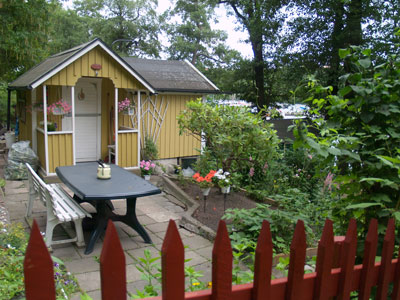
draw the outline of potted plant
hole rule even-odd
[[[118,102],[118,112],[121,112],[128,115],[132,115],[134,114],[134,110],[135,106],[132,104],[130,99],[129,98],[125,98],[124,100]]]
[[[225,172],[221,169],[220,169],[215,173],[214,178],[215,182],[216,181],[218,186],[221,188],[221,192],[224,194],[228,194],[230,191],[231,181],[229,172]]]
[[[62,99],[60,99],[60,100],[54,103],[50,104],[47,108],[47,112],[48,114],[59,115],[63,115],[68,113],[72,111],[72,106],[68,103]]]
[[[153,172],[155,168],[155,164],[150,160],[148,161],[142,160],[140,163],[140,168],[141,174],[144,178],[146,180],[150,180],[151,175]]]
[[[203,195],[204,196],[208,196],[210,190],[213,185],[212,179],[214,176],[216,172],[215,170],[211,170],[205,177],[202,177],[199,172],[195,173],[192,177],[199,186],[202,191]]]

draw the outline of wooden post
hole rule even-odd
[[[388,289],[390,281],[390,273],[392,256],[393,256],[395,237],[395,228],[394,219],[389,219],[384,240],[382,252],[381,257],[381,265],[379,270],[378,285],[376,295],[376,299],[379,300],[387,299]]]
[[[220,220],[212,252],[212,289],[211,300],[226,300],[231,299],[232,289],[232,270],[233,258],[231,245],[225,222],[222,220]]]
[[[302,293],[303,280],[304,272],[304,268],[306,253],[306,240],[304,224],[303,220],[298,220],[295,230],[290,248],[290,262],[289,267],[288,280],[286,288],[286,300],[292,300],[299,299],[299,297]]]
[[[109,219],[108,223],[106,233],[100,258],[101,291],[103,300],[117,300],[126,299],[127,295],[126,288],[125,256],[113,222]]]
[[[314,289],[314,300],[323,299],[329,299],[328,288],[331,282],[331,271],[333,262],[334,250],[334,241],[333,226],[332,221],[327,219],[325,223],[324,229],[320,240],[318,245],[318,249],[316,267],[316,281]]]
[[[185,286],[184,261],[184,247],[174,220],[170,220],[162,247],[162,296],[162,300],[184,300]]]
[[[375,263],[375,259],[378,241],[378,224],[376,219],[371,219],[369,226],[369,228],[364,245],[363,269],[362,270],[360,281],[359,300],[366,300],[370,299],[371,288],[373,285],[373,271]]]
[[[27,300],[34,300],[38,299],[45,300],[56,300],[56,295],[54,277],[53,263],[49,253],[40,232],[39,228],[35,219],[33,221],[30,237],[26,251],[24,262],[24,270],[25,292]]]
[[[341,264],[341,271],[339,281],[339,286],[338,300],[346,300],[350,299],[351,285],[353,274],[357,243],[357,228],[355,219],[351,219],[347,231],[345,240],[343,244]]]
[[[258,239],[255,256],[254,270],[254,274],[253,299],[257,300],[266,299],[270,299],[272,264],[273,248],[269,222],[264,220],[263,222],[261,231]]]

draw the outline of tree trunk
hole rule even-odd
[[[254,37],[254,36],[250,35],[251,44],[254,56],[254,70],[255,80],[257,92],[257,106],[261,108],[265,105],[266,107],[269,104],[267,100],[265,92],[264,79],[264,69],[263,48],[263,44],[262,35],[258,35]]]

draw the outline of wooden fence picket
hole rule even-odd
[[[184,300],[185,286],[184,261],[184,247],[174,220],[170,220],[162,247],[162,300]]]
[[[217,231],[212,252],[212,289],[211,300],[227,300],[231,298],[232,288],[232,269],[233,259],[232,250],[228,233],[226,226],[225,221],[221,220],[220,219]]]
[[[298,220],[296,226],[292,241],[290,248],[290,260],[288,277],[288,281],[286,289],[286,299],[291,300],[300,299],[302,292],[302,286],[304,273],[304,269],[306,254],[306,246],[307,248],[304,224],[303,220]]]
[[[376,296],[376,299],[379,300],[387,299],[388,288],[390,281],[390,273],[391,261],[393,256],[395,235],[395,230],[394,219],[389,219],[383,244],[381,258],[381,263],[379,271],[378,284]]]
[[[100,257],[100,268],[101,286],[102,300],[118,300],[126,299],[127,295],[126,284],[126,274],[125,255],[113,222],[109,219]]]
[[[54,273],[53,262],[42,237],[36,220],[33,221],[30,237],[26,250],[24,262],[24,275],[26,299],[56,300],[56,295],[54,277]]]
[[[373,273],[375,262],[376,253],[378,241],[378,224],[376,219],[371,219],[368,231],[364,245],[363,269],[361,274],[359,296],[358,300],[366,300],[370,299],[371,288],[373,285]]]
[[[317,259],[316,264],[316,281],[314,291],[314,300],[325,299],[329,299],[329,288],[331,276],[331,270],[333,265],[334,247],[334,243],[333,224],[331,220],[326,220],[322,235],[318,245]]]
[[[268,299],[270,298],[271,280],[272,267],[273,249],[272,238],[270,230],[270,223],[264,220],[262,226],[259,236],[258,240],[255,254],[254,273],[254,278],[253,297],[255,300]]]
[[[395,266],[395,273],[393,281],[394,285],[393,287],[392,300],[400,300],[400,264],[398,261]],[[397,257],[400,258],[400,247],[398,252]],[[392,263],[393,265],[393,260]]]
[[[357,244],[357,228],[355,219],[351,219],[349,223],[344,243],[343,242],[341,257],[341,270],[339,279],[338,296],[338,300],[346,300],[350,299],[351,288],[355,259]]]
[[[232,250],[225,222],[220,221],[212,252],[212,289],[184,293],[184,248],[175,222],[170,220],[162,248],[162,296],[150,298],[157,300],[234,300],[268,299],[275,300],[294,299],[298,300],[309,299],[349,299],[351,291],[359,291],[359,299],[369,299],[372,287],[377,286],[376,299],[387,299],[389,283],[393,283],[392,299],[400,300],[400,266],[399,259],[392,259],[395,239],[394,219],[389,219],[383,245],[381,262],[375,262],[378,239],[377,221],[371,219],[365,245],[363,264],[354,266],[357,242],[356,220],[351,219],[345,238],[333,236],[333,225],[330,219],[326,221],[318,248],[316,272],[304,275],[304,268],[306,249],[306,241],[304,223],[299,219],[292,239],[288,277],[271,280],[272,260],[272,241],[269,223],[264,220],[256,248],[255,275],[253,283],[232,286]],[[34,220],[24,262],[26,300],[46,299],[56,300],[53,264],[36,222]],[[113,223],[109,222],[100,258],[102,299],[126,299],[127,295],[126,289],[125,256]],[[336,268],[335,259],[341,264]]]

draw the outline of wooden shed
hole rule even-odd
[[[140,59],[128,57],[121,58],[98,38],[90,42],[51,56],[19,77],[9,85],[9,90],[15,90],[17,94],[17,114],[19,122],[19,140],[30,140],[32,147],[39,157],[41,168],[45,175],[54,175],[56,166],[73,165],[80,162],[111,158],[118,166],[129,168],[138,168],[145,138],[152,140],[157,146],[160,159],[180,158],[196,155],[201,143],[190,135],[180,135],[176,117],[185,107],[186,102],[210,94],[219,92],[217,87],[192,65],[188,62],[178,61]],[[128,98],[131,110],[122,111]]]

